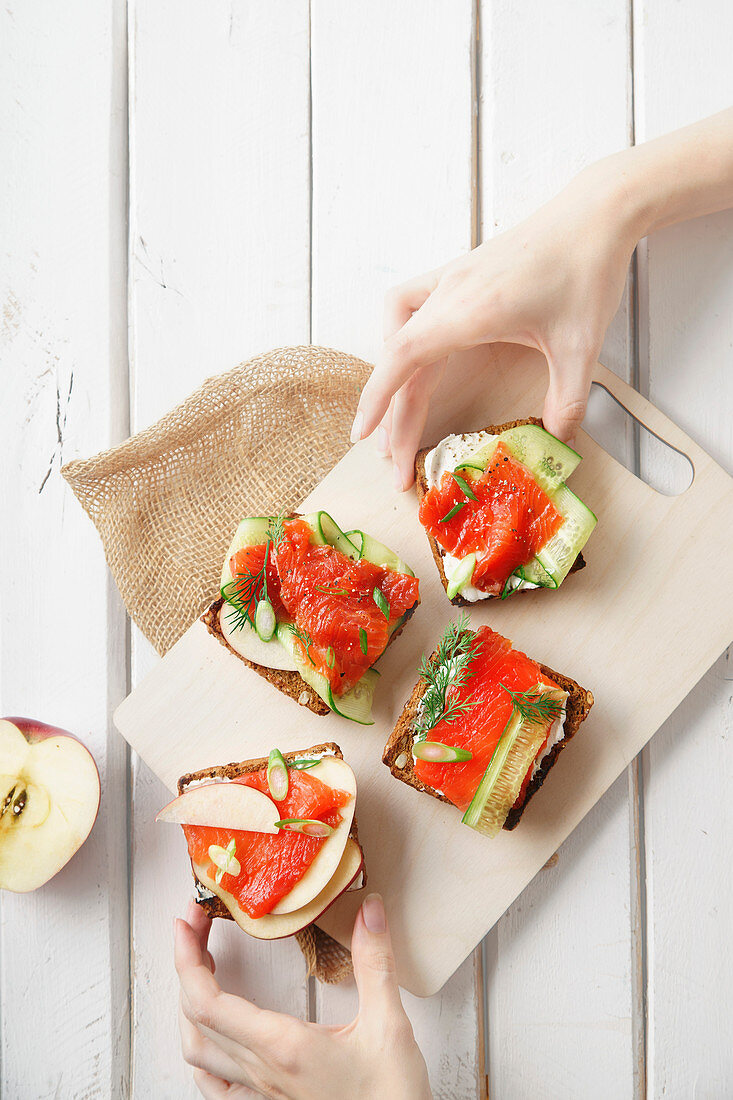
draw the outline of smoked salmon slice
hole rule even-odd
[[[477,555],[471,583],[480,590],[494,595],[501,594],[508,579],[517,568],[530,562],[563,525],[563,516],[523,464],[515,460],[503,442],[498,441],[492,458],[481,475],[469,485],[475,499],[470,499],[450,472],[445,472],[439,483],[427,491],[420,502],[419,513],[420,522],[446,552],[460,559],[472,553]]]

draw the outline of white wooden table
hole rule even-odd
[[[103,777],[103,806],[91,839],[63,872],[37,894],[1,896],[0,996],[3,1098],[192,1098],[196,1093],[178,1051],[170,919],[186,905],[190,879],[176,837],[150,826],[165,791],[111,727],[110,711],[157,658],[127,621],[92,528],[59,476],[60,462],[107,447],[153,421],[206,377],[270,346],[313,341],[373,357],[378,347],[383,290],[515,223],[593,159],[720,109],[733,99],[733,7],[722,0],[526,0],[370,0],[127,0],[8,0],[0,17],[0,78],[2,297],[0,604],[2,610],[0,712],[30,714],[75,730],[94,751]],[[723,656],[627,773],[619,780],[439,995],[425,1002],[405,996],[437,1098],[548,1098],[725,1097],[733,1096],[733,955],[731,949],[731,666]],[[607,339],[604,358],[733,471],[733,214],[723,214],[660,233],[640,246],[634,276]],[[267,1006],[333,1023],[354,1012],[354,987],[324,987],[308,981],[294,943],[255,944],[230,928],[216,927],[212,940],[224,983]],[[640,450],[641,475],[657,477],[664,462]],[[613,445],[634,460],[634,442],[619,432]]]

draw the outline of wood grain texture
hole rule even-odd
[[[443,0],[428,5],[412,0],[395,5],[382,0],[365,7],[355,1],[313,0],[311,24],[312,48],[313,277],[312,340],[373,358],[379,349],[384,291],[469,249],[472,242],[472,58],[474,23],[471,0]],[[434,1096],[448,1100],[476,1096],[482,1082],[476,1012],[483,993],[476,985],[476,965],[468,962],[454,975],[440,994],[426,1002],[404,995],[427,1062]],[[316,1018],[323,1023],[345,1022],[354,1012],[355,992],[352,983],[350,989],[316,986]]]
[[[235,661],[197,622],[115,714],[118,728],[171,790],[179,774],[227,758],[246,747],[253,756],[264,725],[277,730],[283,749],[295,748],[327,722],[359,780],[360,836],[369,861],[370,881],[390,904],[401,984],[416,994],[429,995],[440,987],[705,672],[728,642],[733,613],[733,578],[724,576],[707,597],[683,583],[696,558],[696,538],[703,537],[713,554],[724,554],[728,534],[719,524],[719,508],[733,498],[733,480],[645,400],[599,365],[596,376],[648,426],[685,450],[696,467],[693,488],[677,498],[662,497],[626,471],[583,434],[578,439],[585,460],[573,476],[574,489],[603,515],[589,548],[589,566],[555,594],[538,593],[531,631],[533,656],[567,670],[593,690],[597,701],[579,736],[562,755],[542,793],[528,805],[521,828],[490,841],[463,827],[453,809],[395,782],[378,760],[371,737],[384,741],[414,682],[416,662],[452,615],[435,572],[411,496],[391,491],[387,463],[374,461],[368,441],[353,448],[305,501],[303,508],[330,508],[347,529],[358,521],[408,560],[421,580],[421,607],[383,665],[373,730],[365,731],[333,715],[324,719],[300,709],[297,731],[292,727],[293,703]],[[496,382],[491,399],[499,419],[525,401],[535,414],[545,387],[546,363],[539,354],[506,345],[465,355],[450,366],[425,434],[439,437],[458,424],[471,431],[489,418],[479,386],[490,356]],[[498,607],[472,609],[473,624],[488,623],[527,649],[526,598]],[[344,896],[318,923],[347,944],[357,901]],[[660,690],[647,691],[652,667]],[[459,898],[471,898],[471,905],[455,906]]]
[[[62,6],[35,3],[7,6],[0,16],[0,125],[5,167],[0,181],[2,340],[0,526],[2,631],[0,657],[0,711],[37,717],[75,732],[93,752],[103,778],[100,814],[87,842],[60,874],[33,894],[1,896],[2,1096],[24,1100],[71,1096],[124,1098],[128,1088],[128,891],[126,845],[126,750],[109,721],[110,710],[125,693],[124,619],[93,530],[58,473],[63,461],[118,443],[125,430],[125,402],[119,400],[125,378],[125,125],[124,16],[121,3],[76,1]]]
[[[211,7],[189,1],[130,5],[131,63],[131,386],[134,430],[144,427],[207,377],[273,345],[308,341],[309,262],[308,5],[304,0],[259,4],[235,2]],[[176,1018],[177,982],[171,963],[171,919],[184,913],[193,888],[181,830],[153,825],[154,815],[168,797],[160,782],[137,757],[133,767],[134,999],[133,1097],[138,1100],[154,1096],[199,1096],[181,1056]],[[222,985],[268,1008],[304,1016],[308,1009],[303,959],[294,941],[273,946],[253,942],[226,922],[217,921],[210,939]],[[146,641],[134,631],[132,674],[136,683],[157,660]]]
[[[493,1096],[516,1098],[535,1093],[548,1097],[631,1096],[638,1087],[640,1001],[633,1003],[631,970],[638,927],[630,915],[631,889],[636,870],[629,842],[629,783],[621,778],[561,847],[556,866],[540,872],[487,938],[486,953],[490,1087]],[[513,225],[558,191],[584,166],[628,144],[631,113],[629,69],[630,31],[627,0],[608,0],[590,5],[572,0],[561,8],[541,4],[481,3],[481,201],[484,240]],[[614,456],[629,467],[634,454],[629,420],[609,401],[599,409],[594,402],[588,431]],[[632,380],[631,287],[627,287],[619,311],[606,336],[602,360],[626,381]],[[552,776],[538,798],[552,798]],[[531,1058],[527,1046],[528,1027],[532,1030]],[[588,549],[593,570],[593,539]]]
[[[733,953],[729,932],[733,911],[733,888],[728,870],[733,833],[730,742],[733,723],[731,653],[721,658],[674,714],[645,753],[644,816],[648,881],[648,1097],[681,1096],[718,1097],[733,1093],[733,1064],[728,1023],[733,1015]],[[730,211],[668,229],[647,239],[641,266],[642,383],[647,393],[729,470],[733,472],[733,378],[731,370],[733,271],[733,216]],[[733,9],[715,3],[666,5],[660,0],[644,0],[635,7],[637,138],[642,141],[731,105],[733,86],[727,48],[733,34]],[[642,472],[659,466],[660,457],[642,450]]]

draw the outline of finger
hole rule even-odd
[[[206,964],[200,942],[194,931],[185,921],[177,920],[175,924],[175,964],[181,985],[183,1009],[190,1021],[200,1029],[204,1028],[251,1049],[262,1045],[263,1027],[261,1010],[243,998],[224,993]]]
[[[395,487],[399,490],[406,490],[414,481],[414,461],[426,421],[431,399],[444,374],[447,360],[443,359],[414,373],[394,397],[391,438],[391,451],[393,459]]]
[[[387,340],[401,328],[416,310],[420,308],[435,288],[439,278],[440,271],[435,271],[418,276],[387,291],[385,295],[383,322],[383,338]]]
[[[561,440],[572,444],[585,415],[590,388],[595,355],[574,355],[548,355],[550,380],[543,411],[543,422],[546,430]]]
[[[451,319],[443,315],[441,308],[431,307],[431,298],[412,316],[401,329],[384,344],[376,365],[362,392],[351,432],[351,441],[355,442],[371,434],[384,415],[393,396],[416,370],[443,358],[460,345],[459,332]]]
[[[196,1068],[193,1073],[194,1081],[205,1100],[250,1100],[250,1098],[260,1098],[263,1094],[255,1091],[247,1086],[232,1084],[200,1068]]]
[[[241,1080],[243,1072],[239,1063],[213,1041],[201,1033],[188,1019],[179,1005],[179,1027],[181,1038],[181,1047],[184,1060],[193,1067],[204,1069],[211,1073],[230,1081]]]
[[[351,945],[354,973],[359,997],[360,1017],[373,1019],[377,1023],[389,1018],[395,1010],[403,1012],[397,981],[394,957],[382,897],[377,894],[370,894],[361,907],[355,921]]]
[[[380,424],[377,430],[377,436],[376,451],[379,457],[389,457],[391,453],[391,439],[394,399],[392,399],[387,411]]]
[[[202,906],[191,900],[188,906],[186,917],[186,921],[194,931],[200,943],[206,964],[214,974],[216,967],[213,957],[207,948],[212,921]]]

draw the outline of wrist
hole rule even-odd
[[[571,184],[575,185],[587,195],[594,208],[596,219],[605,223],[612,232],[615,238],[624,244],[630,255],[640,239],[649,233],[655,218],[648,199],[648,192],[634,146],[602,159],[581,171]]]

